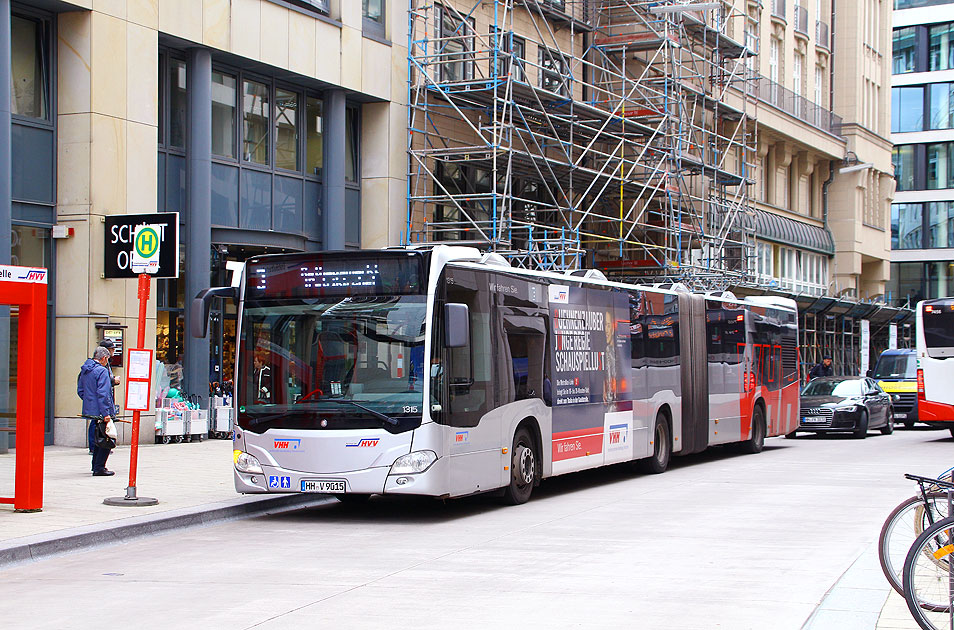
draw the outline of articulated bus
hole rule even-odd
[[[702,294],[609,282],[598,271],[544,272],[513,268],[501,256],[458,245],[428,248],[271,255],[249,259],[230,287],[205,290],[193,301],[193,334],[203,336],[211,297],[231,296],[239,300],[234,447],[235,487],[240,493],[319,492],[359,501],[373,494],[408,494],[450,498],[495,490],[510,504],[524,503],[543,478],[619,462],[633,462],[649,472],[664,472],[673,454],[694,454],[714,445],[735,443],[743,452],[760,452],[766,437],[792,433],[798,425],[797,306],[790,300],[764,297],[739,300],[728,294]]]
[[[939,428],[948,428],[954,437],[954,353],[954,298],[923,300],[916,305],[916,343],[917,365],[918,420]]]

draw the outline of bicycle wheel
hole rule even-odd
[[[954,596],[954,567],[950,566],[951,555],[954,550],[954,518],[950,517],[936,523],[924,531],[915,541],[905,559],[903,575],[904,596],[910,612],[919,625],[926,630],[939,630],[952,628],[954,609],[950,604]]]
[[[879,559],[884,575],[891,585],[898,593],[903,595],[902,578],[902,571],[906,555],[914,541],[926,528],[948,516],[947,498],[945,493],[928,493],[928,507],[925,508],[924,500],[920,495],[911,497],[902,502],[890,513],[881,530],[878,541],[878,549]]]

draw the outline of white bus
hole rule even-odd
[[[792,433],[799,423],[796,304],[779,298],[740,299],[608,282],[598,271],[550,273],[513,268],[500,256],[465,247],[439,246],[428,249],[402,249],[263,256],[249,259],[232,287],[205,290],[192,303],[197,336],[203,336],[211,297],[231,296],[239,299],[234,448],[235,487],[241,493],[324,492],[348,501],[379,493],[455,497],[496,490],[510,503],[523,503],[543,478],[629,460],[648,472],[664,472],[672,454],[697,453],[712,445],[735,443],[745,452],[761,451],[765,437]]]
[[[916,319],[917,384],[918,398],[918,419],[935,427],[948,428],[954,437],[954,371],[954,298],[924,300],[917,304]]]

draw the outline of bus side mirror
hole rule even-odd
[[[211,307],[211,301],[215,298],[225,298],[238,299],[238,287],[217,287],[200,291],[193,300],[190,306],[190,332],[193,337],[198,338],[204,338],[207,333],[208,324]]]
[[[466,347],[469,343],[470,338],[469,323],[469,309],[466,304],[454,303],[447,303],[444,308],[445,322],[444,320],[445,334],[445,346],[448,348],[461,348]]]

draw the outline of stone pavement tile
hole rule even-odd
[[[850,611],[872,613],[880,613],[884,604],[887,593],[882,589],[870,589],[844,588],[839,581],[838,588],[832,589],[820,606],[820,610]]]
[[[44,490],[43,511],[38,513],[14,513],[12,505],[0,505],[0,541],[115,521],[135,516],[154,514],[236,499],[232,478],[231,440],[207,440],[202,442],[164,445],[145,445],[140,447],[137,480],[138,495],[159,498],[159,504],[151,507],[115,507],[103,505],[103,499],[110,496],[124,496],[128,478],[130,452],[128,447],[116,447],[106,464],[117,473],[111,477],[92,477],[89,471],[90,457],[85,449],[65,447],[46,447],[44,457]],[[13,496],[15,452],[0,455],[0,496]]]
[[[875,627],[878,619],[878,613],[861,613],[856,611],[838,610],[818,610],[812,618],[810,630],[869,630]]]
[[[906,602],[903,597],[892,589],[892,590],[882,610],[877,626],[877,630],[919,630],[919,627],[912,617],[907,607]]]

